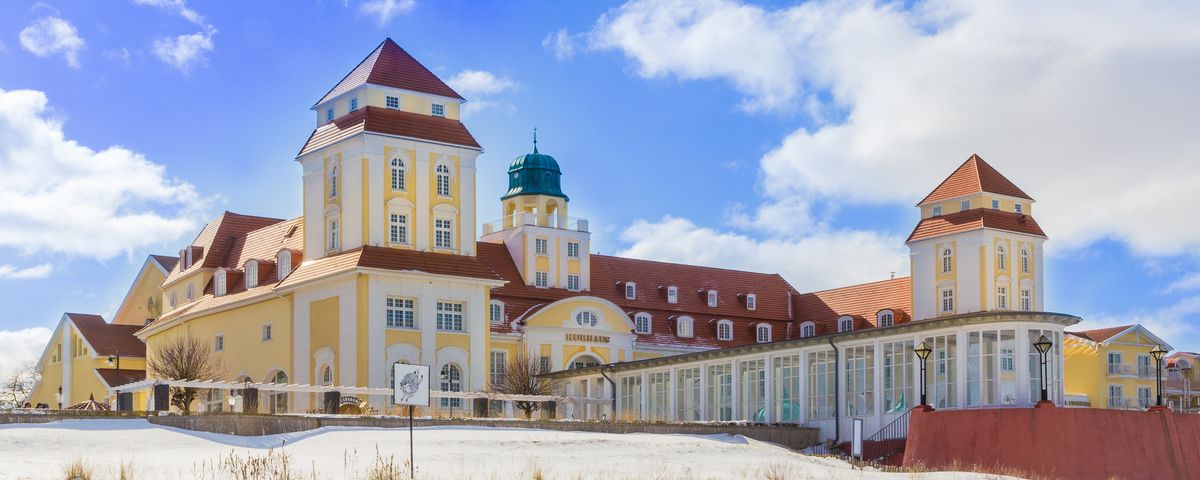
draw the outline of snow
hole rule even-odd
[[[417,478],[529,479],[540,469],[545,478],[589,479],[836,478],[858,479],[921,478],[936,479],[971,478],[963,473],[897,474],[857,470],[847,463],[833,458],[802,455],[782,447],[732,435],[703,435],[612,434],[463,426],[441,426],[414,429]],[[379,458],[390,458],[404,470],[409,450],[408,429],[345,428],[327,427],[301,433],[248,437],[188,431],[155,425],[143,419],[65,420],[53,423],[0,425],[0,479],[63,478],[64,467],[79,458],[100,478],[114,478],[121,465],[129,465],[137,478],[224,478],[219,462],[233,455],[244,458],[286,453],[300,478],[364,478]],[[779,477],[768,477],[771,472],[784,473]],[[974,478],[996,478],[980,475]]]

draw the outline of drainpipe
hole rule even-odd
[[[617,413],[617,395],[615,382],[606,374],[605,369],[607,368],[611,368],[611,364],[600,366],[600,373],[610,384],[612,393],[611,404],[611,412],[610,421],[615,421]]]
[[[835,375],[834,396],[835,402],[834,406],[835,422],[835,443],[840,441],[840,380],[841,372],[840,367],[839,349],[834,343],[832,338],[827,339],[829,345],[833,348],[835,355],[835,366],[834,371]]]

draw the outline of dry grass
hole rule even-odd
[[[66,465],[63,472],[64,478],[67,480],[91,480],[94,478],[93,471],[90,465],[85,462],[80,458],[75,458]]]
[[[216,471],[224,477],[239,480],[298,480],[302,477],[294,470],[292,458],[287,452],[268,450],[264,456],[247,455],[243,457],[232,452],[226,457],[220,458],[216,464]]]

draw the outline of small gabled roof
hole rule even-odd
[[[1105,344],[1128,333],[1136,330],[1153,342],[1161,345],[1168,350],[1174,349],[1170,345],[1139,324],[1130,324],[1075,332],[1067,331],[1066,334],[1085,339],[1100,344]]]
[[[92,314],[66,313],[65,316],[73,322],[78,330],[97,355],[111,355],[119,352],[124,357],[145,357],[145,344],[133,334],[142,327],[135,325],[120,325],[107,323],[101,316]]]
[[[238,237],[243,236],[252,231],[285,221],[281,219],[246,215],[226,211],[220,216],[208,223],[189,246],[198,250],[199,257],[193,257],[193,264],[188,268],[182,261],[178,261],[176,266],[164,280],[164,284],[170,284],[189,272],[198,270],[202,268],[212,269],[222,267],[232,243]]]
[[[298,155],[303,155],[346,139],[363,132],[373,133],[426,140],[480,150],[480,145],[460,121],[447,118],[370,106],[366,106],[357,111],[342,116],[313,130]]]
[[[972,154],[963,164],[944,180],[929,194],[917,204],[917,206],[962,196],[984,192],[1031,200],[1029,196],[993,167],[976,154]]]
[[[164,272],[165,275],[172,270],[178,262],[180,258],[173,256],[152,254],[150,256]]]
[[[314,105],[314,107],[364,84],[373,84],[452,98],[463,99],[461,96],[391,39],[387,38]]]

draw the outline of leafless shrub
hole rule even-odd
[[[218,378],[224,370],[213,348],[199,339],[184,335],[179,336],[157,343],[146,362],[148,371],[155,377],[171,380],[209,380]],[[171,387],[170,403],[186,414],[190,412],[191,404],[201,392],[201,389],[190,387]]]
[[[553,391],[552,381],[538,376],[544,372],[539,363],[532,358],[524,344],[518,344],[515,353],[506,364],[501,383],[492,387],[495,392],[504,394],[523,395],[551,395]],[[531,419],[533,412],[542,409],[542,402],[534,401],[515,401],[514,406],[524,412],[526,419]]]

